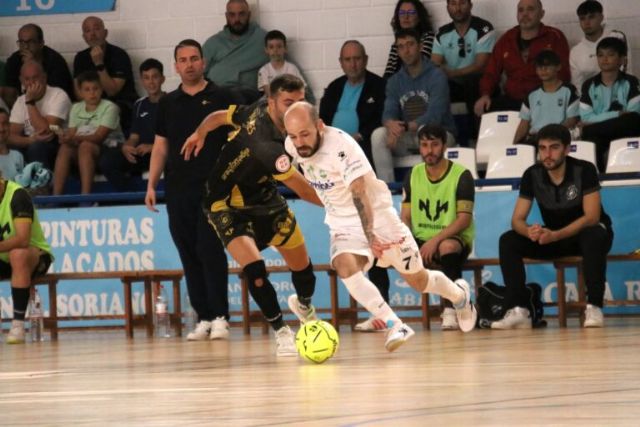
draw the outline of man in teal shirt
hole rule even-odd
[[[226,6],[226,24],[223,30],[207,39],[203,46],[203,52],[206,63],[205,76],[219,86],[238,86],[246,98],[254,95],[255,99],[246,99],[248,104],[260,96],[257,87],[257,74],[260,67],[270,61],[264,50],[265,31],[256,24],[250,21],[251,13],[247,0],[229,0]]]

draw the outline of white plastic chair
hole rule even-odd
[[[497,178],[518,178],[522,176],[525,170],[535,162],[535,148],[528,145],[514,145],[506,147],[495,147],[491,150],[486,175],[486,179]]]
[[[484,166],[488,164],[491,147],[499,146],[503,147],[513,145],[513,139],[520,121],[519,114],[517,111],[504,111],[500,112],[492,112],[483,114],[481,120],[478,138],[476,145],[476,155],[478,166]]]
[[[596,150],[595,143],[587,141],[572,141],[570,147],[570,153],[569,155],[575,158],[587,161],[597,166],[596,157]]]
[[[471,172],[473,179],[478,179],[478,176],[476,164],[476,153],[473,148],[459,147],[455,147],[446,149],[445,154],[446,158],[452,161],[460,164],[467,168]]]
[[[636,172],[640,171],[640,135],[639,137],[618,139],[611,142],[606,170],[607,173],[632,172]]]

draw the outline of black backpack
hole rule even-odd
[[[493,282],[487,282],[478,289],[478,294],[476,299],[476,303],[478,314],[478,322],[477,326],[480,328],[490,328],[492,322],[503,318],[506,312],[505,303],[505,298],[506,288]],[[529,283],[525,285],[529,291],[531,296],[528,308],[531,315],[532,323],[532,327],[537,328],[542,327],[546,327],[547,324],[543,317],[544,312],[542,300],[542,287],[537,283]]]

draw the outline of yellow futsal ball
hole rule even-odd
[[[339,337],[337,332],[333,326],[329,323],[321,320],[307,322],[301,326],[296,335],[296,348],[301,357],[311,362],[318,363],[322,363],[333,356],[337,350],[339,342]]]

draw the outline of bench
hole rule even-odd
[[[49,317],[44,319],[45,325],[50,331],[52,340],[58,340],[58,321],[64,320],[105,319],[120,319],[124,317],[125,323],[125,331],[127,338],[133,338],[134,323],[140,319],[145,326],[147,337],[153,336],[154,329],[153,318],[153,295],[157,295],[157,288],[162,281],[171,281],[173,288],[174,311],[170,315],[170,321],[178,337],[182,335],[180,283],[183,276],[183,270],[149,270],[147,271],[126,271],[92,272],[51,273],[35,278],[33,282],[34,285],[47,285],[49,298]],[[117,315],[58,317],[57,312],[57,285],[59,281],[74,280],[90,280],[93,279],[118,279],[123,283],[125,316]],[[132,300],[132,283],[142,282],[144,286],[144,301],[145,313],[140,315],[134,315]]]
[[[569,256],[550,259],[524,259],[525,265],[538,264],[552,264],[556,271],[557,299],[556,303],[546,303],[545,306],[557,306],[559,326],[563,328],[567,327],[567,315],[569,311],[579,311],[581,324],[584,322],[584,310],[586,307],[586,289],[582,267],[582,256]],[[477,295],[478,286],[482,283],[482,271],[485,266],[495,266],[499,265],[499,258],[485,258],[483,259],[471,259],[466,262],[463,269],[473,271],[476,294]],[[566,302],[566,282],[565,273],[567,268],[577,268],[577,276],[578,301],[572,302]],[[640,253],[631,253],[629,254],[609,254],[607,257],[607,262],[619,262],[640,261]],[[621,300],[617,301],[606,301],[604,305],[615,306],[622,306],[639,305],[638,301],[630,300]]]
[[[152,337],[154,332],[153,315],[153,296],[157,294],[157,288],[160,282],[171,281],[174,305],[170,318],[177,337],[182,335],[182,314],[180,284],[183,277],[183,270],[150,270],[140,271],[50,273],[34,279],[34,285],[47,285],[49,296],[49,317],[45,319],[45,326],[51,331],[51,340],[58,340],[58,322],[66,320],[105,319],[124,319],[126,338],[133,338],[135,325],[141,323],[145,326],[147,336]],[[90,280],[93,279],[118,279],[123,285],[125,315],[116,315],[57,317],[57,285],[60,281],[73,280]],[[546,303],[545,306],[557,306],[559,325],[563,328],[567,326],[567,312],[572,311],[579,311],[583,322],[583,314],[586,303],[586,292],[581,264],[583,257],[572,256],[545,260],[533,259],[524,259],[525,265],[540,264],[552,264],[556,271],[558,301],[554,303]],[[348,324],[353,330],[358,320],[358,313],[363,310],[352,297],[349,297],[349,306],[341,307],[339,299],[337,273],[327,264],[314,265],[314,272],[325,272],[329,275],[330,309],[318,309],[319,313],[327,312],[334,327],[338,329],[341,324]],[[250,310],[248,286],[239,267],[229,268],[229,274],[237,274],[241,282],[241,322],[244,334],[250,334],[250,329],[253,324],[260,323],[263,333],[268,333],[269,327],[260,310]],[[499,266],[499,258],[468,259],[463,266],[463,270],[473,272],[476,295],[482,282],[482,270],[488,266]],[[422,294],[421,306],[393,306],[394,310],[399,311],[420,310],[419,320],[425,329],[430,329],[430,318],[438,313],[438,308],[429,306],[429,294]],[[566,302],[566,268],[577,268],[578,302]],[[132,285],[139,282],[144,283],[144,301],[145,313],[138,315],[133,314]],[[608,262],[617,262],[640,261],[640,252],[631,254],[612,254],[607,257]],[[638,301],[625,300],[621,301],[607,301],[605,305],[616,306],[638,305]],[[269,273],[287,273],[291,271],[285,266],[272,266],[267,268]]]

